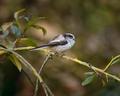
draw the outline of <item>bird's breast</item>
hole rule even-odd
[[[63,45],[60,45],[53,48],[56,52],[61,52],[65,51],[69,49],[73,46],[75,42],[73,40],[69,40],[68,39],[67,44]]]

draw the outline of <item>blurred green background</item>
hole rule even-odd
[[[0,24],[13,20],[13,13],[20,9],[25,8],[28,14],[33,16],[40,17],[38,16],[48,17],[45,19],[40,21],[39,24],[47,30],[47,34],[43,37],[41,30],[32,29],[27,32],[27,36],[34,39],[38,45],[45,43],[55,36],[62,33],[66,32],[70,32],[74,34],[76,38],[76,42],[75,46],[66,53],[68,55],[72,57],[76,57],[84,61],[91,63],[91,64],[100,68],[104,68],[111,59],[111,57],[120,54],[120,0],[0,0]],[[43,71],[42,76],[52,91],[56,96],[120,96],[120,83],[110,78],[109,81],[104,87],[99,77],[90,84],[86,86],[82,86],[81,83],[84,79],[84,72],[91,71],[81,65],[76,64],[72,62],[58,58],[54,58],[47,63],[49,63]],[[0,59],[0,96],[32,96],[33,88],[23,73],[19,73],[14,65],[12,65],[10,61],[2,57]],[[23,52],[22,55],[38,70],[44,60],[46,55],[42,53],[32,52]],[[120,65],[116,64],[107,71],[120,77]],[[40,96],[45,96],[41,94]]]

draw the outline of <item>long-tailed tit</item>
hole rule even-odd
[[[60,35],[59,35],[52,39],[49,43],[41,45],[32,49],[33,50],[39,50],[41,48],[45,48],[49,47],[53,49],[52,50],[59,53],[59,52],[63,52],[71,48],[75,43],[75,36],[73,34],[69,33],[65,33]]]

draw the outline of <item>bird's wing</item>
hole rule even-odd
[[[49,42],[51,43],[41,45],[36,47],[32,49],[31,50],[31,51],[36,50],[40,48],[47,47],[52,47],[62,45],[64,45],[68,43],[66,40],[62,40],[64,41],[56,42]]]
[[[48,43],[48,46],[52,47],[62,45],[64,45],[68,43],[66,40],[62,40],[64,41],[57,41]]]
[[[49,43],[54,42],[59,42],[64,40],[65,38],[64,39],[63,35],[57,35],[59,36],[55,36],[52,40],[51,39]]]
[[[34,50],[45,47],[52,47],[62,45],[64,45],[68,43],[65,39],[63,35],[59,35],[57,36],[51,40],[48,44],[44,44],[36,47],[31,50]]]

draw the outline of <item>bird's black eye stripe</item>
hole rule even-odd
[[[73,38],[73,36],[72,35],[64,34],[64,37],[68,37]]]
[[[73,38],[73,36],[72,35],[68,35],[68,37]]]

